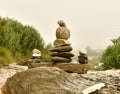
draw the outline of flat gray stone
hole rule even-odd
[[[70,46],[63,46],[59,47],[55,47],[50,50],[52,52],[68,52],[72,51],[72,47]]]
[[[84,57],[82,57],[78,59],[79,63],[82,64],[87,64],[88,62],[88,60],[83,58]]]
[[[67,62],[71,62],[71,59],[66,58],[62,57],[59,57],[55,56],[56,57],[52,57],[52,61],[55,63],[60,63],[65,62],[63,63]]]
[[[51,55],[52,56],[54,57],[55,56],[63,57],[70,58],[74,56],[74,54],[69,52],[52,52]]]
[[[87,60],[88,60],[88,56],[86,55],[81,55],[77,57],[79,58],[83,58]]]

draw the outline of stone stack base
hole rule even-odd
[[[77,73],[82,74],[87,73],[88,69],[89,69],[89,65],[87,64],[81,64],[67,63],[58,63],[54,64],[50,63],[52,64],[44,63],[31,63],[29,67],[29,68],[42,67],[52,67],[50,68],[55,67],[57,67],[69,73]]]

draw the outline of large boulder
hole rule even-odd
[[[80,83],[77,83],[80,81],[75,80],[77,81],[73,82],[74,78],[70,74],[66,73],[60,69],[59,69],[55,67],[52,68],[48,67],[41,67],[36,68],[33,68],[23,72],[20,72],[16,74],[10,78],[8,78],[6,83],[5,84],[4,89],[5,87],[8,93],[9,94],[76,94],[77,91],[75,90],[78,90],[80,86]]]
[[[105,83],[106,86],[101,89],[102,90],[97,90],[93,93],[83,93],[86,94],[120,94],[120,70],[112,71],[114,70],[109,71],[105,71],[89,72],[86,74],[78,74],[74,73],[70,74],[65,72],[62,70],[55,67],[38,67],[36,68],[28,69],[28,70],[21,72],[19,72],[13,76],[7,79],[6,83],[5,84],[2,88],[2,90],[5,92],[2,94],[82,94],[81,92],[94,85],[101,82]]]

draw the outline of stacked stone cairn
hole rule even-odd
[[[72,59],[70,58],[74,56],[74,55],[75,54],[71,53],[72,49],[70,42],[68,40],[70,37],[70,32],[68,28],[67,28],[65,23],[61,20],[59,21],[58,22],[59,26],[56,31],[56,39],[53,44],[54,44],[54,46],[51,50],[51,54],[53,63],[67,63],[71,62]]]
[[[88,63],[88,59],[87,52],[85,49],[80,49],[79,53],[78,60],[80,64],[87,64]]]
[[[41,52],[37,49],[33,49],[32,54],[31,62],[38,63],[42,62],[41,61]]]

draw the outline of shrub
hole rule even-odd
[[[8,52],[10,51],[3,47],[0,47],[0,67],[7,65],[12,62],[14,62],[14,59],[12,57],[10,52]]]
[[[53,47],[52,46],[51,44],[47,44],[49,45],[45,46],[43,51],[42,52],[42,56],[41,57],[43,62],[51,62],[51,58],[50,54],[51,54],[49,50]]]
[[[104,51],[102,55],[101,62],[105,63],[103,64],[103,68],[106,70],[107,69],[119,69],[120,67],[120,36],[119,38],[112,40],[113,44],[113,45],[108,46],[106,50]]]
[[[47,51],[48,48],[44,48],[48,46],[45,46],[45,43],[43,39],[35,28],[31,26],[27,25],[23,25],[19,22],[15,20],[8,18],[1,18],[0,16],[0,46],[7,48],[10,52],[13,58],[18,62],[18,61],[20,62],[24,62],[31,57],[32,53],[31,53],[34,48],[36,48],[45,53],[43,56],[43,59],[46,60],[48,59],[44,59],[44,57],[47,58],[45,57],[50,58],[46,56],[50,56],[49,55]]]

